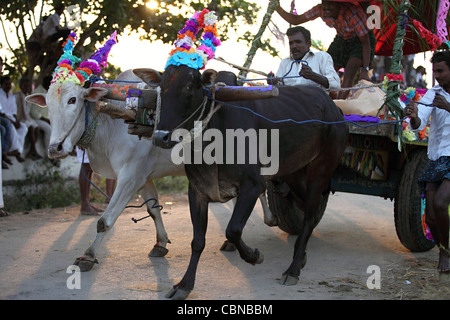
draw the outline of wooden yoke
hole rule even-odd
[[[144,88],[140,88],[135,85],[92,84],[93,87],[99,87],[107,89],[108,93],[103,97],[106,99],[122,101],[126,101],[126,108],[104,101],[98,101],[96,104],[97,111],[108,115],[115,119],[123,119],[129,123],[129,128],[128,133],[141,137],[150,138],[153,134],[156,111],[157,97],[158,94],[156,89]],[[244,100],[261,99],[277,97],[279,93],[278,87],[270,86],[253,87],[231,86],[220,86],[216,88],[215,99],[222,102]]]
[[[98,101],[97,100],[96,105],[97,112],[104,113],[108,114],[111,118],[116,119],[123,119],[126,121],[130,121],[134,122],[136,117],[136,111],[134,110],[121,107],[104,101]]]
[[[156,109],[157,93],[156,89],[151,89],[146,85],[144,89],[136,85],[124,85],[104,84],[100,84],[94,83],[91,87],[98,87],[103,88],[108,90],[108,93],[104,97],[104,98],[113,100],[126,101],[129,97],[142,98],[142,106],[144,106],[148,109]]]
[[[218,86],[216,90],[215,97],[216,100],[227,102],[228,101],[248,100],[261,99],[276,97],[280,94],[278,88],[271,85],[268,86],[257,86],[253,87],[233,86]]]
[[[103,113],[107,114],[114,119],[124,119],[125,122],[129,123],[128,133],[142,137],[150,138],[152,136],[154,128],[154,119],[156,111],[157,97],[158,94],[156,89],[152,89],[148,86],[142,87],[135,85],[94,84],[91,85],[95,87],[100,87],[108,90],[108,93],[103,97],[106,99],[122,101],[126,102],[126,108],[104,101],[98,101],[96,104],[97,111]]]

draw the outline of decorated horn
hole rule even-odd
[[[116,42],[117,31],[114,31],[106,42],[101,48],[96,51],[92,57],[86,60],[81,63],[79,68],[75,71],[83,75],[85,81],[89,80],[90,77],[94,74],[98,75],[102,71],[101,67],[107,67],[107,59],[112,47]]]
[[[214,58],[216,47],[220,45],[221,43],[217,36],[218,35],[216,27],[217,17],[214,12],[210,12],[208,9],[204,9],[200,12],[196,12],[186,23],[183,29],[178,32],[178,39],[175,43],[175,48],[170,53],[166,66],[173,65],[177,66],[181,65],[185,65],[194,69],[204,69],[208,61]],[[203,29],[201,44],[198,48],[195,48],[196,35],[200,29]]]
[[[107,57],[113,45],[116,44],[116,39],[117,33],[115,30],[104,46],[97,50],[97,52],[89,59],[81,63],[79,68],[75,69],[74,66],[82,60],[72,54],[77,37],[75,33],[71,32],[63,45],[63,54],[58,61],[58,65],[55,69],[51,83],[52,84],[57,83],[74,82],[75,84],[84,85],[85,82],[89,80],[92,75],[101,73],[101,67],[107,67]]]
[[[83,77],[78,77],[76,73],[73,70],[74,65],[82,60],[72,54],[77,37],[75,33],[71,32],[63,45],[63,53],[57,63],[57,66],[54,71],[52,79],[51,84],[58,83],[73,82],[77,84],[81,84],[81,78]]]

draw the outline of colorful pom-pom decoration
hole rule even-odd
[[[58,83],[72,82],[79,85],[84,85],[85,82],[88,81],[93,74],[98,74],[102,71],[101,67],[107,67],[107,57],[113,45],[116,44],[116,39],[117,33],[115,30],[103,47],[97,50],[93,56],[85,61],[81,62],[80,67],[76,69],[74,68],[75,64],[79,63],[81,59],[73,55],[73,51],[77,37],[75,33],[70,33],[67,39],[63,44],[63,53],[58,61],[58,65],[55,69],[51,83],[51,84]]]
[[[207,8],[200,12],[196,12],[185,24],[184,28],[178,32],[178,39],[175,43],[175,49],[171,51],[166,66],[173,65],[177,66],[181,65],[185,65],[194,69],[204,69],[208,61],[214,58],[216,49],[221,43],[217,36],[217,31],[216,27],[217,21],[217,17],[214,12],[210,12]],[[196,37],[200,29],[204,29],[202,36],[201,44],[198,48],[194,48]]]

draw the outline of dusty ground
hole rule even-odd
[[[422,253],[411,253],[401,245],[395,233],[392,202],[380,198],[339,193],[330,197],[327,210],[322,221],[314,232],[308,247],[308,260],[297,285],[288,287],[279,285],[278,280],[290,263],[295,238],[275,227],[271,228],[263,224],[261,208],[259,202],[244,231],[244,239],[250,246],[258,248],[264,254],[265,260],[262,264],[253,266],[242,261],[236,252],[221,252],[219,249],[225,239],[224,233],[232,208],[232,203],[211,205],[206,247],[198,268],[196,286],[188,299],[199,300],[257,299],[266,300],[319,299],[339,300],[344,299],[378,300],[391,299],[450,299],[449,285],[440,284],[436,273],[437,249]],[[68,289],[66,283],[71,274],[66,272],[77,256],[81,256],[95,235],[97,217],[80,216],[78,206],[49,210],[39,210],[28,213],[15,213],[0,219],[0,299],[59,299],[63,300],[84,299],[148,299],[155,300],[162,299],[173,284],[180,280],[188,265],[192,232],[186,195],[167,195],[160,198],[164,213],[163,218],[172,243],[165,258],[147,258],[155,240],[155,233],[152,221],[147,219],[135,224],[131,219],[146,216],[144,209],[126,209],[103,243],[98,257],[99,263],[90,272],[81,274],[81,289]],[[381,289],[371,289],[366,286],[370,274],[366,271],[370,265],[379,266],[381,273]]]

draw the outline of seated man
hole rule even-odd
[[[327,53],[322,51],[314,52],[310,50],[311,44],[311,36],[309,31],[303,27],[299,26],[287,29],[287,34],[289,41],[290,57],[282,60],[276,75],[278,77],[287,77],[282,81],[286,85],[308,85],[319,86],[325,89],[336,89],[340,88],[340,79],[334,68],[331,56]]]
[[[30,94],[32,89],[31,80],[27,78],[21,78],[19,83],[21,91],[15,93],[16,99],[18,120],[24,123],[28,128],[28,135],[30,142],[30,149],[27,157],[34,159],[39,159],[46,155],[45,154],[41,155],[38,150],[38,144],[42,142],[43,144],[43,150],[47,151],[51,133],[51,125],[45,121],[32,118],[31,113],[30,104],[25,99],[26,96]]]
[[[28,129],[24,123],[20,122],[17,118],[17,106],[15,97],[10,91],[12,87],[11,80],[10,76],[2,76],[0,79],[0,116],[8,119],[12,122],[11,129],[11,140],[9,141],[8,154],[16,157],[19,162],[23,162],[24,160],[21,156],[24,146],[24,141],[26,134],[27,136]]]
[[[277,12],[284,19],[291,24],[296,25],[302,24],[320,17],[328,26],[335,29],[337,34],[335,38],[329,47],[328,52],[332,57],[336,71],[343,67],[345,68],[342,85],[345,88],[352,87],[359,69],[359,78],[370,81],[368,73],[372,61],[374,57],[375,39],[373,30],[369,30],[366,23],[368,18],[364,10],[357,4],[349,2],[340,2],[324,0],[319,4],[302,14],[297,15],[287,12],[279,6],[279,0],[270,0],[278,2]],[[349,92],[343,91],[339,93],[339,99],[345,99]]]
[[[7,157],[7,154],[9,147],[11,139],[12,125],[11,121],[7,118],[0,115],[0,128],[1,140],[2,162],[2,169],[8,169],[8,165],[12,165],[12,161]],[[1,105],[0,108],[1,110]]]

